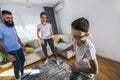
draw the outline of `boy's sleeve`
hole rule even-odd
[[[89,48],[88,47],[87,56],[88,60],[91,60],[96,59],[96,52],[95,48],[91,48],[93,47]]]

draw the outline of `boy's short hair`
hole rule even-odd
[[[88,32],[89,28],[89,21],[83,17],[78,19],[74,21],[73,21],[71,25],[73,29],[85,32]]]
[[[7,14],[12,15],[12,13],[11,12],[7,10],[3,10],[2,13],[2,15]]]

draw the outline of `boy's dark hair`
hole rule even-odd
[[[40,15],[41,18],[42,15],[46,15],[45,11],[44,13],[43,11]]]
[[[71,25],[73,29],[85,32],[88,32],[89,28],[89,21],[83,17],[78,19],[74,21],[73,21]]]
[[[2,15],[7,14],[12,15],[12,13],[11,12],[7,10],[3,10],[2,13]]]

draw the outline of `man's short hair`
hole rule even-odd
[[[7,10],[3,10],[2,13],[2,15],[7,14],[12,15],[12,13],[11,12]]]
[[[89,21],[83,17],[78,19],[74,21],[73,21],[71,25],[73,29],[85,32],[88,32],[89,28]]]

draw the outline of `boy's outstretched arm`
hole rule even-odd
[[[76,67],[76,65],[75,64],[69,65],[71,66],[73,71],[78,71],[86,73],[90,73],[97,74],[99,71],[97,59],[93,59],[95,60],[90,60],[90,62],[91,68],[86,68]]]
[[[73,45],[70,46],[63,50],[58,52],[58,54],[61,54],[65,52],[73,49]]]

